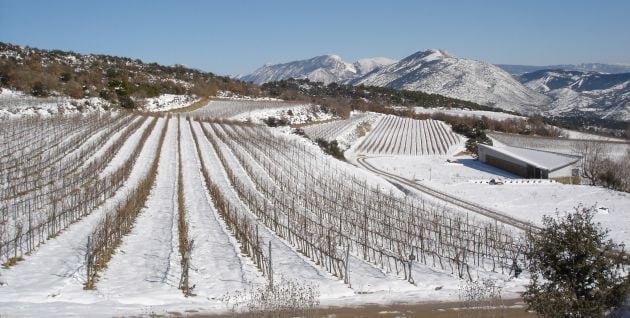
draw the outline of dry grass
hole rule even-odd
[[[3,262],[2,267],[6,269],[10,268],[10,267],[15,265],[19,262],[25,260],[21,257],[13,257],[6,260],[8,261],[4,263]]]

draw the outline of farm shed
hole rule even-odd
[[[577,169],[576,163],[580,160],[580,157],[547,151],[516,147],[507,146],[495,147],[479,144],[478,149],[479,160],[485,163],[526,178],[555,179],[559,179],[570,178],[577,175],[576,169]]]

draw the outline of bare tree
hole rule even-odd
[[[606,144],[602,142],[591,140],[582,140],[575,143],[573,151],[575,154],[581,157],[580,165],[581,177],[587,179],[593,185],[595,185],[599,176],[603,169],[603,163],[607,158],[608,148]]]

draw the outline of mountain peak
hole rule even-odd
[[[313,58],[272,65],[266,65],[256,70],[251,74],[241,77],[242,80],[252,82],[258,84],[290,78],[307,78],[312,81],[317,81],[327,83],[336,82],[348,80],[356,76],[357,70],[354,65],[343,61],[339,55],[333,54],[329,54],[313,57]]]
[[[446,58],[455,58],[455,56],[451,54],[444,50],[438,49],[428,49],[426,50],[422,50],[415,53],[404,59],[407,60],[422,60],[427,62],[436,60],[440,60]]]
[[[342,61],[342,59],[339,55],[333,54],[332,54],[325,55],[331,59],[339,61]]]
[[[429,49],[414,53],[398,62],[370,73],[353,81],[352,84],[359,84],[390,87],[391,88],[421,91],[474,102],[479,104],[523,112],[532,111],[546,105],[549,101],[547,97],[524,86],[510,75],[497,67],[487,63],[468,59],[458,58],[441,49]]]
[[[376,69],[393,64],[398,61],[389,58],[381,57],[374,57],[372,58],[365,58],[357,60],[354,64],[358,75],[364,75]]]

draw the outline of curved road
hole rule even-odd
[[[418,184],[410,180],[397,175],[386,172],[375,167],[366,161],[366,156],[359,156],[357,159],[358,164],[364,168],[383,177],[391,182],[392,181],[400,183],[441,200],[475,213],[480,214],[493,219],[512,226],[522,230],[526,230],[531,228],[537,229],[539,228],[530,223],[504,214],[479,205],[471,202],[466,201],[445,193],[423,185]]]

